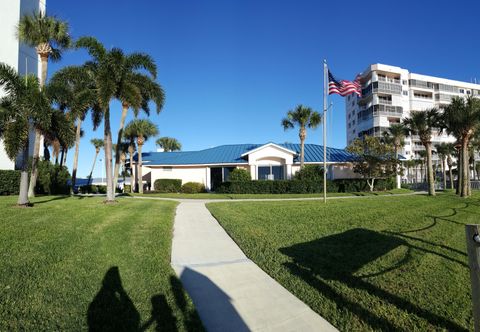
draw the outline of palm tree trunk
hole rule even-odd
[[[29,182],[28,181],[28,168],[29,146],[28,141],[27,139],[27,143],[23,150],[22,157],[22,165],[20,183],[18,200],[17,201],[17,205],[22,206],[28,206],[30,203],[28,197]]]
[[[133,152],[129,152],[130,162],[130,193],[133,193],[134,191],[134,185],[135,187],[133,172]]]
[[[460,192],[460,196],[462,197],[466,197],[469,195],[468,190],[469,174],[468,147],[468,140],[464,139],[462,142],[462,165],[461,163],[462,171],[462,180]]]
[[[35,195],[34,189],[35,189],[37,179],[38,175],[38,167],[40,147],[41,136],[41,132],[37,129],[35,129],[35,136],[33,156],[32,163],[32,168],[29,186],[28,191],[28,197],[34,197]],[[41,68],[40,87],[42,90],[46,82],[47,77],[48,63],[48,59],[49,53],[43,53],[39,54],[41,61]]]
[[[459,195],[460,195],[463,178],[463,148],[460,148],[458,152],[457,171],[457,181],[456,194]]]
[[[446,190],[447,188],[446,173],[446,169],[445,158],[446,157],[442,156],[442,165],[441,163],[442,167],[443,181],[443,190]]]
[[[141,194],[143,194],[143,188],[142,169],[142,152],[143,144],[138,144],[138,163],[137,170],[138,174],[137,178],[139,182],[138,192]]]
[[[105,155],[106,179],[106,185],[107,193],[105,202],[110,203],[115,201],[115,194],[113,186],[112,169],[112,141],[110,121],[110,112],[108,107],[105,112],[104,119],[104,141],[105,149],[104,147]]]
[[[60,163],[60,167],[62,167],[64,163],[65,152],[65,148],[62,147],[61,152]]]
[[[120,164],[120,156],[121,140],[122,140],[125,121],[127,114],[129,106],[127,104],[123,103],[122,104],[122,110],[119,129],[118,132],[116,148],[115,154],[115,158],[114,175],[113,183],[114,191],[117,186]]]
[[[96,162],[96,160],[98,156],[99,150],[98,151],[97,149],[95,154],[93,163],[91,171],[89,175],[87,185],[90,185],[91,184],[92,176]]]
[[[40,146],[41,134],[39,130],[35,128],[35,136],[34,147],[32,163],[32,169],[31,173],[29,186],[28,191],[28,197],[34,197],[35,195],[35,188],[38,175],[38,168],[39,156]]]
[[[302,128],[301,126],[299,136],[301,145],[300,160],[300,168],[301,170],[304,166],[304,144],[306,137],[306,130],[303,126]]]
[[[72,182],[71,193],[73,193],[73,189],[75,186],[76,182],[76,178],[78,163],[79,147],[81,132],[81,127],[82,121],[80,117],[78,117],[77,122],[76,132],[75,147],[74,157],[73,161],[72,176]]]
[[[395,159],[396,162],[395,167],[396,183],[397,189],[400,189],[401,187],[401,180],[399,172],[398,152],[398,146],[396,145],[394,145],[394,149]]]
[[[432,196],[436,195],[435,194],[434,178],[433,174],[432,155],[432,151],[431,142],[425,144],[425,146],[427,153],[427,166],[428,186],[428,194]]]
[[[454,187],[453,179],[452,164],[450,163],[448,163],[449,169],[449,173],[450,185],[450,189],[452,189],[453,191]]]

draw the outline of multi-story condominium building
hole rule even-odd
[[[30,14],[41,11],[45,11],[45,0],[6,0],[0,2],[0,38],[1,42],[0,53],[0,61],[14,67],[22,76],[26,73],[33,73],[39,75],[39,60],[35,48],[29,47],[19,42],[16,36],[16,27],[21,16],[26,14]],[[15,162],[10,160],[5,153],[3,142],[0,139],[0,169],[15,169]],[[34,135],[32,130],[30,137],[30,154],[33,154],[33,145]],[[2,92],[0,88],[0,96],[2,96]]]
[[[403,68],[381,64],[372,64],[362,74],[362,97],[360,98],[353,94],[349,95],[346,99],[346,110],[347,144],[349,144],[356,138],[364,135],[379,136],[388,129],[391,124],[398,123],[404,118],[408,117],[411,111],[420,111],[435,107],[441,107],[448,104],[453,96],[480,96],[480,84],[476,84],[429,76],[412,73]],[[418,152],[425,149],[417,136],[406,138],[406,144],[401,154],[408,159],[419,158]],[[443,142],[455,142],[454,138],[443,133],[433,136],[433,145]]]

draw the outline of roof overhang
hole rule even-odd
[[[267,144],[260,146],[252,150],[246,152],[241,155],[241,157],[243,157],[247,156],[252,153],[259,151],[268,147],[274,147],[282,151],[293,155],[297,155],[297,152],[291,150],[276,144],[272,143],[267,143]]]

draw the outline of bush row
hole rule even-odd
[[[176,193],[180,192],[182,185],[182,180],[180,179],[156,179],[154,183],[154,189],[156,192],[167,193]]]
[[[79,191],[83,194],[106,194],[106,186],[104,185],[82,185],[84,186],[80,186]]]
[[[323,181],[299,180],[278,180],[274,181],[259,181],[237,182],[225,182],[218,186],[216,193],[239,194],[295,194],[318,193],[323,192]],[[356,192],[369,190],[366,180],[362,179],[346,179],[340,180],[327,181],[327,192]],[[394,179],[380,179],[375,181],[375,190],[380,191],[394,189]]]
[[[15,195],[19,193],[19,189],[21,172],[16,170],[0,170],[0,195]]]

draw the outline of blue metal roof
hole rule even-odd
[[[243,144],[223,145],[198,151],[164,152],[150,152],[142,153],[142,160],[145,166],[150,165],[187,165],[210,164],[248,164],[247,160],[241,157],[242,154],[267,144]],[[327,162],[331,162],[340,163],[349,162],[354,160],[354,156],[342,149],[327,147]],[[314,144],[305,144],[305,162],[323,162],[323,146]],[[293,162],[299,162],[300,144],[286,143],[277,145],[298,153]],[[137,161],[137,155],[135,155],[133,160]]]

